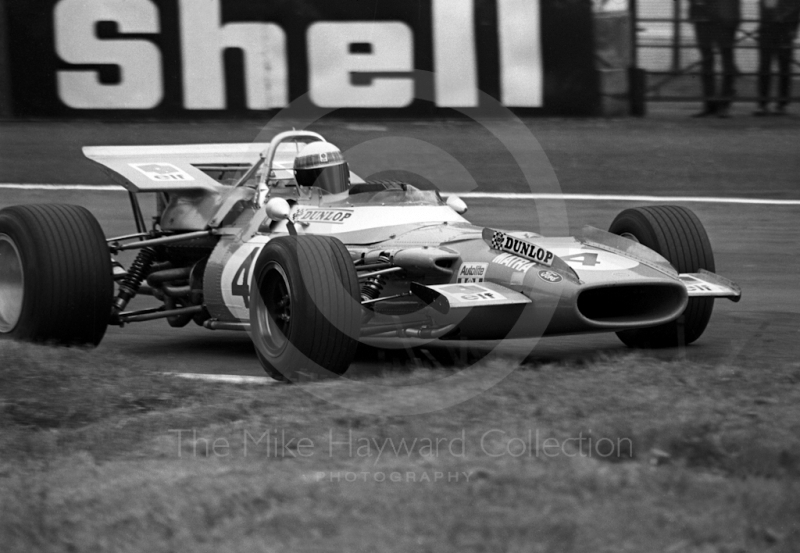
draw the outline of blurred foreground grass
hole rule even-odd
[[[324,402],[303,390],[305,385],[242,386],[184,380],[155,373],[137,361],[75,349],[58,349],[0,342],[0,538],[2,551],[409,551],[696,552],[797,551],[800,529],[800,366],[710,366],[652,359],[644,355],[601,356],[578,363],[524,365],[491,390],[456,407],[430,414],[404,417],[362,415]],[[380,384],[397,386],[450,373],[452,369],[421,368],[405,374],[382,374]],[[319,384],[349,393],[347,380]]]

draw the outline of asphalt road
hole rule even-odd
[[[674,195],[800,199],[800,127],[797,122],[740,120],[727,129],[717,121],[699,123],[672,116],[646,120],[530,120],[525,122],[542,147],[553,168],[542,169],[541,179],[555,178],[554,183],[565,193]],[[733,362],[741,366],[800,362],[800,298],[797,283],[800,267],[798,252],[800,206],[737,205],[714,203],[686,203],[704,222],[714,247],[718,273],[739,282],[744,292],[740,304],[718,299],[710,326],[699,342],[685,349],[646,353],[667,358],[684,358],[712,365]],[[216,141],[254,141],[262,127],[252,122],[195,124],[152,124],[42,123],[5,123],[0,129],[0,182],[26,183],[103,184],[109,179],[80,157],[79,146],[87,144],[184,143]],[[395,138],[412,138],[445,149],[474,175],[479,191],[531,191],[502,141],[474,123],[460,121],[443,123],[327,122],[316,127],[345,150],[371,139],[390,138],[402,148],[412,146],[398,157],[413,157],[415,144]],[[157,370],[229,374],[263,375],[245,333],[213,332],[195,327],[171,330],[163,320],[110,329],[100,348],[144,359]],[[585,224],[606,228],[618,211],[638,203],[614,201],[520,201],[472,199],[467,217],[477,224],[536,230],[551,223],[549,216],[575,233]],[[0,206],[37,202],[80,203],[94,212],[108,234],[122,234],[133,229],[124,192],[9,190],[0,190]],[[528,362],[577,359],[626,350],[613,334],[513,341],[500,345],[501,351],[528,354]],[[436,158],[423,152],[411,174],[399,174],[424,186],[441,178]],[[355,374],[375,370],[375,351],[365,350],[351,369]],[[398,370],[419,363],[402,350],[388,356]]]

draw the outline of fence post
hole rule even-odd
[[[638,67],[638,0],[629,0],[630,34],[630,64],[628,72],[629,100],[629,114],[635,116],[644,116],[646,113],[645,90],[646,82],[646,75],[644,70]]]
[[[13,114],[13,107],[11,95],[11,70],[9,60],[9,56],[10,40],[8,30],[8,26],[5,0],[0,0],[0,118],[10,118]]]
[[[681,65],[681,0],[673,0],[673,25],[672,60],[672,72],[679,72]]]

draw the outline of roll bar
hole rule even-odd
[[[298,138],[312,138],[316,141],[325,141],[324,137],[317,133],[310,131],[301,131],[293,130],[280,133],[271,140],[266,150],[259,155],[259,159],[256,162],[234,186],[236,188],[244,185],[258,170],[265,162],[267,169],[264,174],[269,175],[272,170],[273,161],[279,145],[284,142],[292,140],[297,141]]]

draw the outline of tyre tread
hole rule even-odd
[[[348,303],[358,297],[358,280],[348,252],[343,244],[333,237],[317,235],[275,237],[262,251],[259,260],[265,255],[272,260],[276,256],[295,265],[299,275],[292,286],[302,288],[302,293],[313,300],[302,302],[302,313],[298,312],[305,332],[292,332],[292,344],[306,359],[335,374],[341,374],[345,372],[355,354],[360,323],[360,300],[357,305]],[[287,376],[259,351],[259,358],[267,373],[280,380],[286,380]],[[261,276],[257,266],[255,275]]]
[[[26,252],[21,253],[26,270],[26,287],[33,289],[36,293],[26,293],[23,305],[23,314],[17,327],[9,333],[10,337],[29,341],[52,342],[65,345],[76,344],[97,345],[101,340],[108,325],[113,289],[110,254],[101,228],[90,212],[81,206],[61,204],[34,204],[8,207],[0,211],[0,222],[7,231],[15,235],[15,239]]]
[[[708,236],[699,219],[692,211],[681,206],[650,206],[623,210],[615,219],[610,228],[610,232],[619,234],[630,233],[637,237],[643,245],[647,246],[664,256],[679,273],[689,273],[704,269],[714,272],[715,268],[713,253]],[[707,325],[713,310],[713,298],[690,298],[680,320],[655,327],[618,332],[618,336],[628,345],[634,347],[665,347],[692,343],[701,336]]]

